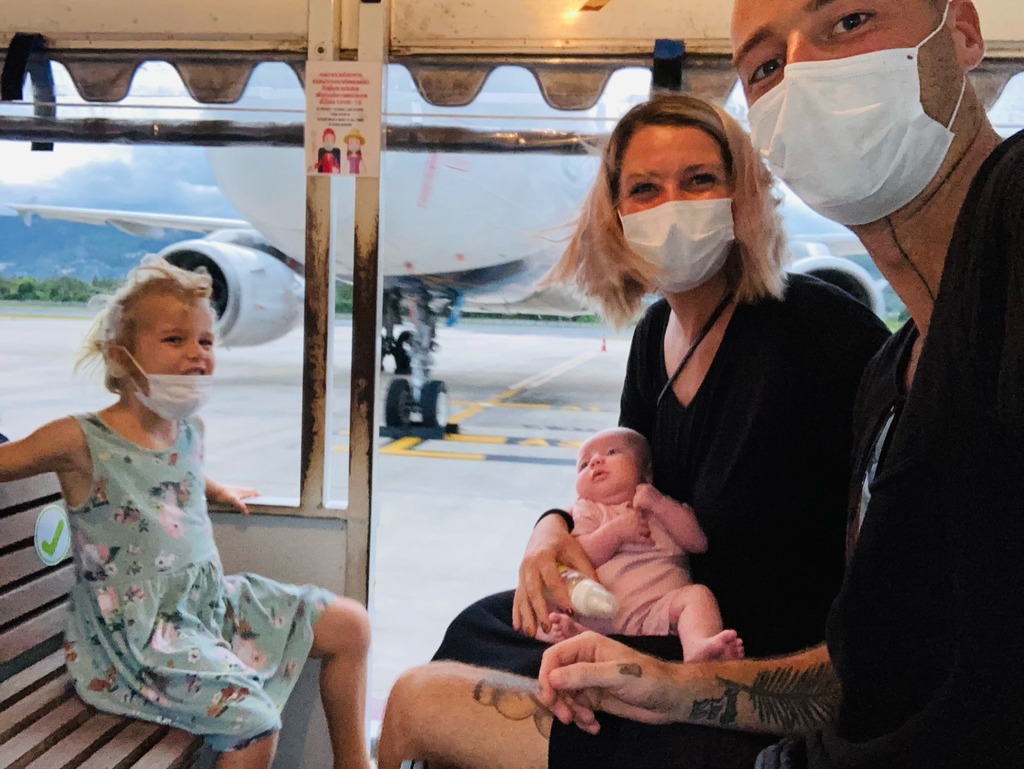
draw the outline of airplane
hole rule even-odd
[[[536,287],[536,283],[560,254],[575,214],[599,167],[597,154],[383,152],[379,266],[384,277],[382,353],[393,357],[396,372],[385,399],[385,426],[446,428],[448,420],[446,383],[431,378],[437,323],[445,315],[452,324],[463,311],[580,316],[594,309],[567,286]],[[225,346],[262,344],[282,336],[301,321],[303,305],[305,171],[299,148],[245,146],[207,149],[207,157],[220,188],[243,218],[233,219],[25,204],[9,204],[28,224],[36,217],[113,226],[134,235],[161,234],[164,229],[190,230],[200,236],[166,246],[159,255],[185,269],[205,268],[213,278],[218,337]],[[546,105],[525,70],[501,68],[494,70],[481,94],[466,108],[436,108],[423,101],[406,70],[390,65],[385,112],[390,123],[457,126],[476,130],[531,131],[552,126],[590,136],[607,133],[616,118],[648,95],[650,71],[641,70],[611,83],[594,109],[568,116]],[[820,217],[783,188],[783,212],[794,258],[790,271],[815,274],[846,289],[880,315],[884,314],[883,283],[845,256],[866,253],[851,232]],[[343,280],[351,277],[353,261],[351,232],[354,184],[338,179],[332,198],[337,276]]]

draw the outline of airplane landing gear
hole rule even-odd
[[[438,347],[434,341],[439,310],[431,305],[431,294],[422,286],[413,297],[403,297],[400,289],[387,289],[384,304],[385,335],[383,339],[384,353],[394,356],[396,378],[390,383],[385,402],[385,426],[396,432],[425,428],[445,432],[450,430],[447,388],[443,381],[429,378],[433,359],[433,351]],[[410,318],[415,324],[415,331],[404,330],[396,337],[394,333],[395,325],[401,321],[401,305],[403,298],[410,301]],[[398,378],[406,373],[409,378]]]
[[[394,379],[389,386],[385,404],[385,421],[388,428],[406,428],[419,426],[444,429],[448,427],[449,411],[446,383],[439,380],[428,380],[421,390],[420,398],[416,398],[409,381],[405,379]]]

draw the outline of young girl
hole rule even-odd
[[[370,625],[363,605],[317,587],[285,585],[253,574],[224,576],[212,531],[207,500],[246,510],[243,500],[257,491],[218,484],[203,476],[203,424],[193,415],[205,399],[214,365],[210,278],[156,260],[136,268],[100,314],[86,339],[80,361],[103,361],[106,386],[119,400],[99,412],[68,417],[46,424],[25,439],[0,445],[0,482],[55,471],[68,506],[76,568],[65,647],[67,665],[82,699],[101,710],[173,725],[203,736],[220,755],[218,767],[269,767],[274,756],[281,711],[307,656],[322,658],[320,685],[337,769],[369,766],[363,729]]]

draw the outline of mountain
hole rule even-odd
[[[145,254],[156,252],[171,243],[195,234],[168,230],[163,238],[142,238],[124,233],[114,228],[51,220],[35,220],[31,226],[26,226],[21,218],[16,216],[0,216],[0,277],[27,276],[43,279],[67,274],[88,282],[95,277],[112,278],[123,277]]]

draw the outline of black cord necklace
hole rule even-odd
[[[732,292],[727,292],[710,316],[705,324],[701,329],[675,370],[660,392],[656,401],[656,409],[659,407],[665,395],[670,389],[696,350],[732,300]]]

